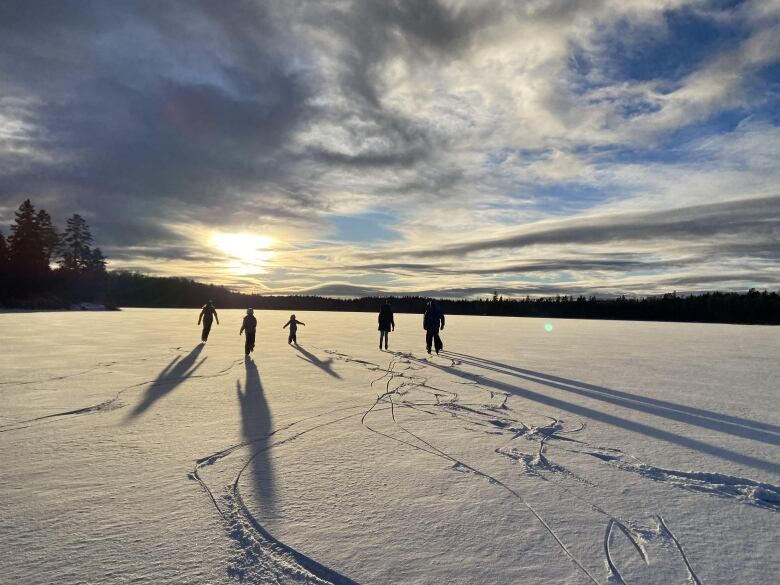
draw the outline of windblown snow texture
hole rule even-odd
[[[286,315],[260,311],[255,358],[243,359],[239,311],[222,311],[207,345],[201,345],[191,311],[130,310],[119,313],[0,315],[9,342],[0,360],[0,461],[0,545],[4,551],[0,573],[9,583],[187,583],[625,583],[770,583],[779,572],[780,426],[776,406],[778,329],[760,327],[568,321],[557,323],[552,334],[539,320],[453,317],[445,331],[446,352],[428,357],[416,316],[400,315],[387,352],[375,350],[374,315],[317,313],[307,317],[307,338],[300,348],[289,347],[278,326]]]

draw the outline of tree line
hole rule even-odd
[[[68,218],[62,231],[55,226],[49,213],[43,209],[37,210],[29,199],[23,202],[15,213],[15,218],[7,238],[0,229],[0,303],[5,306],[36,308],[60,308],[67,302],[94,301],[106,279],[106,258],[98,247],[92,247],[93,237],[86,221],[81,215],[75,214]]]
[[[85,302],[100,303],[110,308],[121,307],[199,308],[207,299],[213,299],[218,308],[245,308],[291,310],[376,312],[384,300],[389,300],[397,313],[422,313],[429,299],[417,296],[345,298],[335,298],[300,295],[248,295],[184,278],[154,277],[123,271],[106,272],[106,257],[98,247],[93,247],[93,237],[85,219],[77,214],[68,218],[62,231],[57,230],[45,209],[36,210],[29,199],[19,206],[7,239],[0,230],[0,306],[9,308],[58,309]],[[745,293],[717,292],[694,295],[665,294],[660,296],[611,298],[560,296],[533,298],[504,298],[497,293],[485,299],[439,300],[442,309],[448,314],[531,317],[770,324],[780,324],[780,295],[776,292],[751,290]]]
[[[465,315],[658,321],[763,324],[780,324],[780,295],[776,292],[751,290],[746,292],[716,292],[694,295],[665,294],[660,296],[611,298],[560,296],[533,298],[503,298],[497,295],[483,299],[442,299],[437,301],[445,313]],[[224,287],[199,283],[188,279],[152,277],[130,272],[112,272],[107,276],[112,299],[120,306],[138,307],[200,308],[206,300],[212,299],[218,308],[253,308],[261,310],[378,312],[383,301],[389,300],[395,312],[422,314],[429,299],[419,296],[336,298],[302,295],[252,295],[235,292]]]

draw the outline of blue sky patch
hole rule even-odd
[[[338,215],[328,216],[327,220],[336,227],[336,232],[333,237],[339,240],[353,242],[388,240],[398,239],[400,235],[395,231],[385,226],[392,221],[392,217],[379,211],[351,216]]]

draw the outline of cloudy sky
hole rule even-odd
[[[566,293],[606,294],[780,288],[780,1],[630,0],[420,1],[74,1],[0,0],[0,224],[4,233],[22,199],[30,198],[61,222],[74,211],[86,216],[112,268],[190,277],[251,292],[300,291],[345,295],[389,291],[457,296]]]

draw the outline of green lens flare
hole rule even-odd
[[[549,323],[548,323],[544,325],[544,328],[546,332],[551,332],[553,329],[553,325]]]

